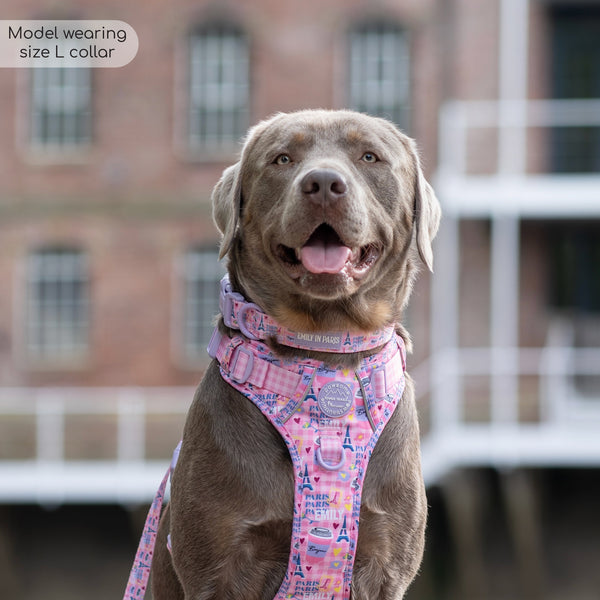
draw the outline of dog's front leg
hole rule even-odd
[[[221,542],[214,538],[209,541],[199,530],[176,550],[174,541],[173,560],[180,577],[186,600],[223,600],[227,599],[262,600],[271,600],[275,595],[283,579],[288,562],[291,522],[287,520],[258,523],[247,523],[237,522]],[[192,526],[187,534],[194,533]],[[234,523],[235,519],[231,519],[229,523]]]
[[[288,562],[292,527],[294,484],[292,465],[284,441],[254,405],[222,380],[217,367],[213,363],[199,389],[188,416],[179,461],[173,474],[170,509],[171,513],[170,527],[174,567],[185,594],[185,600],[272,600],[284,577]]]

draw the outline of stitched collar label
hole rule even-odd
[[[327,350],[332,351],[341,349],[343,344],[342,333],[331,333],[327,334],[311,333],[293,332],[293,335],[289,335],[289,341],[297,345],[301,345],[307,348],[315,350]]]

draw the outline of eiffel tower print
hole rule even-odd
[[[343,541],[351,542],[347,531],[347,526],[346,515],[344,515],[343,523],[340,532],[336,541],[338,542]]]
[[[353,452],[354,452],[354,447],[350,436],[349,429],[350,425],[347,425],[346,430],[345,436],[343,442],[343,448],[346,448]]]
[[[310,480],[310,478],[308,472],[308,465],[305,465],[304,476],[303,474],[301,488],[302,490],[307,489],[313,491],[314,489]]]
[[[311,386],[306,396],[305,397],[305,401],[312,400],[312,401],[317,402],[317,397],[314,390],[312,386]]]
[[[302,570],[301,566],[300,555],[298,554],[294,560],[294,562],[296,565],[294,573],[294,576],[297,576],[303,579],[305,578],[305,576]]]

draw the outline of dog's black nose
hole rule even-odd
[[[316,204],[322,204],[341,199],[347,192],[347,185],[343,176],[334,170],[330,169],[314,169],[306,174],[301,181],[301,189],[304,197]]]

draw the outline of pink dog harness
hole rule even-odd
[[[275,599],[348,600],[358,534],[362,487],[369,459],[381,432],[393,413],[404,391],[405,351],[402,339],[390,328],[366,336],[343,332],[303,335],[280,328],[255,305],[246,302],[241,295],[233,293],[226,277],[221,286],[221,308],[225,324],[245,334],[231,338],[215,329],[207,351],[218,360],[222,377],[256,405],[284,439],[292,459],[295,475],[294,512],[290,554],[287,572]],[[322,362],[310,359],[288,360],[276,357],[262,340],[271,336],[295,347],[343,352],[352,352],[384,346],[377,354],[364,358],[356,371],[329,368]],[[124,600],[143,598],[148,576],[164,488],[167,480],[166,476],[149,515]]]

